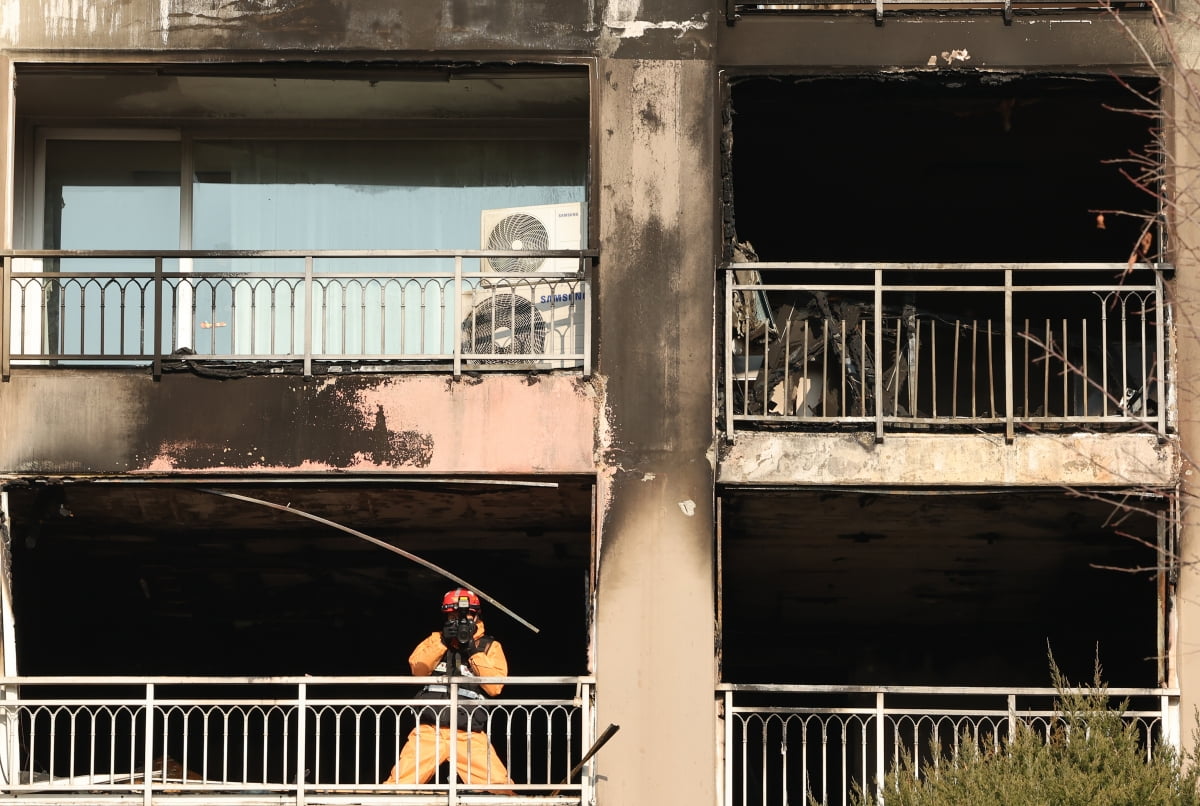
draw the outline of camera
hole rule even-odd
[[[474,636],[476,626],[474,622],[461,618],[457,614],[452,614],[447,617],[442,629],[443,642],[449,645],[463,645],[469,642]]]

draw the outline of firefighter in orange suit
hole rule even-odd
[[[456,666],[455,675],[480,678],[481,682],[460,684],[458,692],[460,705],[457,726],[457,773],[466,786],[512,783],[505,766],[491,745],[487,732],[488,707],[472,707],[472,703],[499,695],[504,684],[482,682],[484,678],[508,676],[508,665],[500,642],[486,634],[478,594],[460,587],[443,595],[442,609],[445,619],[442,630],[431,634],[419,644],[408,659],[413,676],[443,675]],[[385,783],[426,783],[431,779],[438,766],[449,758],[451,737],[449,708],[422,706],[418,715],[418,725],[409,735],[396,763]],[[429,684],[418,693],[417,699],[448,700],[450,695],[446,684]],[[480,787],[496,794],[514,794],[509,790],[490,787]]]

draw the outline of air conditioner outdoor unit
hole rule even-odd
[[[481,213],[481,249],[514,251],[577,250],[581,248],[583,224],[583,205],[577,202],[485,210]],[[482,260],[481,271],[490,273],[521,274],[553,272],[576,272],[580,262],[576,259],[532,257],[495,257]]]
[[[587,289],[572,281],[535,282],[531,281],[508,286],[485,286],[465,291],[461,300],[460,347],[463,354],[474,356],[464,359],[471,364],[506,364],[557,369],[581,366],[583,362]],[[509,358],[505,356],[532,354],[538,358]]]

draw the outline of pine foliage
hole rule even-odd
[[[957,758],[940,757],[938,764],[925,763],[917,776],[911,756],[903,759],[896,771],[888,776],[884,800],[887,806],[1200,806],[1197,756],[1182,757],[1171,747],[1156,743],[1148,758],[1145,738],[1123,717],[1128,703],[1112,704],[1098,672],[1092,686],[1074,690],[1052,664],[1052,675],[1058,696],[1049,730],[1036,730],[1017,719],[1017,731],[994,751],[992,741],[978,742],[964,734]],[[879,806],[874,794],[857,790],[852,797],[853,806]]]

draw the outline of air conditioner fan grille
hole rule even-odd
[[[491,250],[522,251],[543,251],[549,249],[550,244],[548,231],[540,219],[528,213],[519,212],[504,216],[489,232],[486,249]],[[505,273],[531,273],[536,271],[545,263],[545,258],[537,257],[496,257],[487,259],[493,271]]]
[[[460,346],[464,354],[503,355],[544,354],[548,326],[540,312],[536,310],[530,301],[512,294],[495,294],[474,307],[462,323]]]

